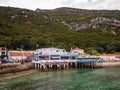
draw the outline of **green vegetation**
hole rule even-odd
[[[66,8],[66,10],[63,6],[63,8],[59,8],[55,10],[50,10],[46,12],[44,12],[48,15],[46,16],[50,16],[50,17],[58,19],[62,21],[62,20],[65,21],[70,24],[82,23],[89,22],[89,20],[93,18],[100,17],[113,18],[120,19],[120,11],[115,10],[111,11],[107,10],[86,10],[78,9],[70,8]]]
[[[82,16],[80,18],[80,12],[75,13],[73,12],[70,14],[66,12],[66,13],[63,11],[47,11],[43,13],[39,13],[34,11],[22,9],[7,7],[0,7],[0,46],[5,46],[9,49],[17,49],[22,47],[27,50],[33,50],[37,48],[48,47],[55,47],[64,48],[68,50],[72,47],[79,47],[84,49],[92,54],[103,53],[109,53],[120,52],[120,32],[119,28],[117,28],[109,27],[109,28],[108,32],[103,32],[101,31],[105,28],[103,27],[101,27],[93,30],[91,29],[82,30],[78,32],[74,30],[72,30],[68,28],[62,24],[59,23],[46,18],[44,17],[47,16],[57,18],[61,20],[65,20],[66,22],[73,23],[77,23],[82,20],[85,22],[87,22],[90,18],[95,17],[101,15],[99,14],[89,14],[89,13],[85,15],[82,13],[81,12]],[[119,18],[119,15],[113,14],[103,14],[104,16],[113,17]],[[114,35],[110,33],[108,33],[112,31],[116,31],[116,35]],[[75,20],[78,19],[80,19],[77,21]]]

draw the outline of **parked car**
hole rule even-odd
[[[26,58],[27,62],[31,62],[33,58],[33,56],[27,56]]]
[[[3,64],[4,63],[13,63],[15,62],[11,59],[6,57],[1,60]]]
[[[0,60],[2,61],[0,62],[4,63],[8,63],[8,61],[6,57]]]
[[[19,62],[19,59],[14,59],[14,62]]]
[[[8,62],[10,63],[14,63],[14,61],[12,59],[8,58]]]

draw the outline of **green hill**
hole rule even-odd
[[[16,49],[22,47],[27,50],[32,49],[44,47],[55,47],[64,48],[68,50],[72,47],[79,47],[84,49],[89,52],[91,50],[96,50],[101,53],[109,53],[120,52],[120,26],[119,28],[120,11],[109,11],[105,10],[103,11],[99,11],[93,10],[95,11],[77,9],[71,8],[60,8],[53,10],[42,10],[38,9],[34,11],[23,9],[8,7],[0,7],[0,46],[5,46],[9,49]],[[102,21],[100,21],[101,17],[102,17]]]

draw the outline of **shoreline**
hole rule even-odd
[[[34,74],[40,72],[39,70],[36,70],[32,68],[27,69],[29,68],[25,69],[27,68],[24,68],[21,70],[16,71],[18,72],[14,71],[16,72],[11,72],[0,74],[0,82],[4,81],[5,80],[16,78],[29,75]],[[95,66],[100,67],[104,67],[102,68],[107,67],[116,66],[120,66],[120,62],[104,62],[102,63],[97,63],[97,65]],[[25,64],[24,63],[24,65],[25,65]],[[26,64],[26,66],[27,66],[27,65]],[[29,65],[28,64],[28,66],[29,66]]]
[[[6,80],[19,77],[24,76],[26,76],[37,72],[37,71],[33,69],[33,64],[31,63],[26,63],[22,64],[18,63],[9,63],[5,64],[1,64],[0,67],[0,82]]]
[[[120,62],[105,62],[101,63],[97,63],[97,66],[100,67],[107,67],[116,66],[120,66]]]
[[[26,70],[33,69],[33,64],[31,63],[26,63],[22,64],[18,63],[8,63],[6,64],[1,64],[0,67],[0,75],[3,74],[14,73]]]
[[[38,70],[37,70],[31,69],[33,70],[27,70],[14,73],[16,74],[12,73],[4,74],[0,75],[0,82],[2,82],[2,81],[16,78],[29,75],[33,74],[38,72]]]

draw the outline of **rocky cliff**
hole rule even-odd
[[[58,22],[70,28],[70,29],[77,30],[77,31],[90,28],[92,29],[96,29],[100,27],[101,26],[105,26],[118,27],[119,29],[120,25],[120,19],[119,14],[120,16],[120,11],[118,10],[87,10],[79,9],[64,7],[60,8],[58,8],[54,10],[46,10],[36,9],[36,12],[40,13],[44,13],[45,15],[44,17],[52,21]],[[86,21],[86,19],[87,19],[89,20]],[[67,17],[65,18],[62,17]],[[83,22],[84,19],[85,21]],[[71,18],[72,17],[74,18]]]
[[[120,27],[120,20],[119,19],[111,18],[99,17],[95,17],[97,18],[93,18],[87,23],[81,24],[81,23],[71,26],[70,29],[72,26],[72,29],[78,30],[87,29],[85,28],[90,28],[95,29],[100,27],[100,25],[106,25],[114,27]],[[65,23],[65,25],[66,25],[66,24]]]

